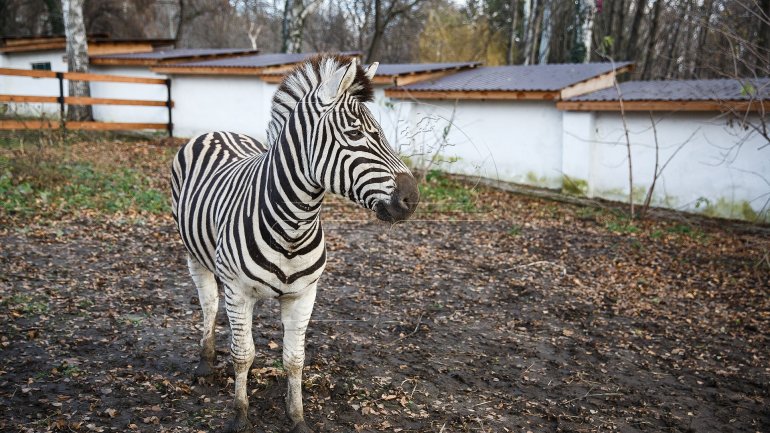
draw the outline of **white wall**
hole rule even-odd
[[[728,124],[727,119],[716,113],[655,113],[660,165],[671,159],[656,183],[653,205],[693,212],[700,212],[723,217],[752,219],[752,213],[763,213],[767,220],[766,207],[770,196],[770,146],[759,136],[735,124]],[[628,161],[623,126],[619,112],[564,112],[564,174],[589,196],[624,201],[628,200]],[[650,116],[646,113],[628,113],[627,118],[631,144],[635,200],[641,202],[651,184],[655,167],[655,139]]]
[[[174,135],[182,137],[190,137],[209,131],[221,130],[248,134],[261,141],[265,140],[270,111],[272,97],[278,85],[266,83],[256,77],[242,76],[216,76],[174,75],[172,79],[172,98],[175,103],[173,111]]]
[[[560,188],[562,180],[562,113],[556,109],[554,102],[530,101],[474,101],[470,100],[446,101],[421,100],[412,103],[409,128],[404,134],[412,139],[410,151],[418,155],[431,155],[436,152],[438,144],[446,142],[447,146],[439,152],[445,161],[440,167],[450,172],[484,177],[492,179],[551,188]]]
[[[56,78],[36,78],[0,75],[0,94],[43,96],[59,97],[59,84]],[[31,70],[31,63],[50,62],[52,71],[67,72],[67,65],[64,59],[65,50],[44,51],[19,53],[6,53],[0,54],[0,65],[5,68],[9,68]],[[38,116],[42,115],[58,117],[59,113],[59,103],[14,103],[6,105],[9,115],[16,114],[22,116]],[[66,79],[64,84],[66,93],[68,86]]]
[[[91,81],[91,97],[125,99],[166,100],[166,87],[162,85],[105,82]],[[94,119],[98,121],[125,122],[139,122],[166,123],[168,116],[166,107],[119,106],[114,105],[93,105]],[[58,79],[21,77],[0,75],[0,93],[5,94],[45,96],[59,96]],[[67,72],[64,50],[21,53],[6,53],[0,56],[1,67],[31,70],[31,63],[50,62],[52,71]],[[42,114],[55,117],[59,116],[59,103],[15,103],[7,105],[12,113],[23,116],[38,116]],[[89,68],[90,72],[117,75],[157,78],[166,78],[164,76],[153,73],[146,67],[115,67],[94,65]],[[64,93],[68,95],[68,80],[64,80]]]
[[[142,100],[167,101],[167,90],[165,85],[91,81],[91,97],[121,99],[138,99]],[[94,120],[110,122],[129,122],[168,123],[168,111],[166,107],[129,106],[116,105],[93,105]],[[166,76],[150,71],[148,67],[115,66],[104,66],[94,65],[89,68],[91,73],[166,79]],[[172,100],[175,99],[174,89],[172,84]]]
[[[388,143],[395,149],[399,149],[409,145],[410,139],[408,135],[412,103],[408,101],[387,98],[384,93],[384,89],[391,85],[374,85],[374,101],[367,104],[374,118],[380,123]]]

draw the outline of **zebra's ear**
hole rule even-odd
[[[333,73],[329,79],[322,83],[318,92],[319,98],[325,103],[331,103],[344,93],[354,82],[357,71],[357,59],[354,58],[352,62],[348,65],[340,68]]]
[[[374,62],[366,69],[365,74],[370,80],[373,80],[377,69],[379,64],[379,62]]]

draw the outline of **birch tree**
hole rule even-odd
[[[83,0],[62,0],[62,7],[66,38],[66,52],[69,72],[88,72],[88,48],[86,31],[83,16]],[[91,120],[92,116],[91,106],[70,105],[67,114],[68,120],[78,121]],[[69,80],[69,96],[90,97],[90,87],[88,81],[77,81]]]
[[[302,52],[303,33],[305,22],[309,14],[313,12],[322,2],[322,0],[286,0],[284,10],[282,51],[286,53],[298,53]]]

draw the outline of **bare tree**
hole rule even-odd
[[[414,10],[423,0],[374,0],[374,5],[373,9],[374,15],[372,34],[367,52],[366,62],[371,62],[377,58],[382,39],[388,28],[397,18]]]
[[[67,42],[66,47],[68,66],[69,72],[88,72],[88,49],[85,25],[83,18],[83,0],[62,0],[62,4]],[[88,120],[92,119],[92,111],[90,106],[69,105],[68,119],[76,121]],[[90,97],[90,89],[89,82],[69,80],[69,96]]]

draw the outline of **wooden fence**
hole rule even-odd
[[[59,72],[39,70],[30,70],[6,68],[0,68],[0,75],[31,77],[36,78],[56,78],[59,82],[59,96],[16,95],[0,94],[0,103],[59,103],[60,120],[0,120],[0,130],[35,129],[46,129],[61,128],[73,130],[129,130],[150,129],[167,130],[170,136],[173,136],[171,88],[171,79],[165,79],[72,72]],[[83,121],[66,121],[65,105],[100,105],[110,105],[167,107],[168,113],[168,123],[142,123]],[[79,81],[95,81],[158,85],[165,85],[167,90],[167,97],[166,101],[128,99],[119,99],[65,96],[64,79]]]

